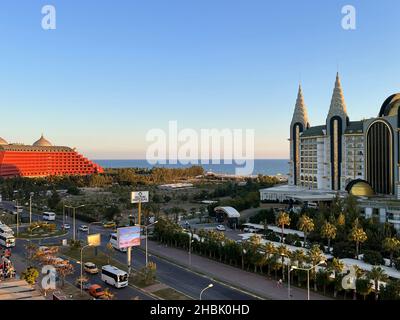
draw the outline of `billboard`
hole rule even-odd
[[[129,227],[117,228],[117,237],[118,245],[120,249],[136,246],[140,246],[140,226],[133,226]]]
[[[149,191],[134,191],[136,192],[131,192],[131,203],[137,203],[141,202],[142,203],[149,202]]]
[[[100,233],[98,233],[96,234],[88,235],[87,237],[87,241],[89,246],[100,246],[101,244],[101,237]]]

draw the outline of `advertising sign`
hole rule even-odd
[[[141,203],[149,202],[149,191],[135,191],[131,193],[131,203],[136,203],[143,202]]]
[[[87,236],[87,239],[88,245],[93,246],[100,246],[101,244],[101,237],[100,233],[96,233],[98,234],[92,234]]]
[[[136,246],[140,246],[140,226],[133,226],[129,227],[117,228],[117,238],[118,244],[120,249]]]

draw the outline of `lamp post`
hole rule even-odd
[[[83,293],[83,250],[86,248],[92,246],[90,244],[83,246],[81,249],[81,258],[80,262],[81,266],[80,271],[80,286],[81,296]]]
[[[288,265],[288,298],[290,301],[291,297],[291,289],[290,285],[291,285],[290,283],[291,279],[290,275],[291,271],[295,270],[297,268],[294,266],[289,267]]]
[[[158,223],[158,221],[157,221],[153,222],[153,223],[146,226],[145,227],[146,236],[145,247],[145,254],[146,262],[146,266],[148,266],[148,227],[149,227]]]
[[[192,249],[191,248],[193,240],[192,239],[192,234],[190,231],[189,236],[189,253],[188,251],[189,259],[189,266],[191,266],[191,261],[192,263],[191,257],[191,253]]]
[[[80,208],[85,206],[86,205],[72,206],[65,205],[65,207],[73,209],[73,239],[75,242],[76,238],[76,209]]]
[[[212,282],[211,284],[210,284],[200,292],[199,300],[202,300],[202,294],[208,289],[212,288],[213,286]]]
[[[295,270],[300,270],[307,271],[307,300],[310,300],[310,285],[309,272],[313,269],[320,265],[325,263],[325,260],[321,260],[320,262],[313,266],[309,268],[300,268],[296,266],[294,266],[290,269]]]
[[[31,226],[32,222],[32,198],[34,194],[33,192],[30,193],[29,204],[29,217],[30,223],[29,223]]]

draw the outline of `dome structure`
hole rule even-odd
[[[2,138],[0,136],[0,145],[8,145],[8,142]]]
[[[355,196],[362,196],[369,197],[374,195],[375,193],[373,189],[370,184],[366,181],[361,179],[357,179],[352,181],[346,186],[346,191],[351,194]]]
[[[43,134],[42,134],[40,139],[33,143],[33,146],[48,147],[53,145],[48,141],[48,140],[44,138]]]
[[[386,99],[381,107],[379,114],[379,117],[388,116],[393,116],[398,115],[398,111],[400,106],[400,93],[398,93],[390,96]]]

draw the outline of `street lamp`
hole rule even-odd
[[[310,300],[310,286],[309,271],[310,271],[320,265],[325,263],[325,260],[321,260],[320,262],[313,266],[309,268],[300,268],[296,266],[294,266],[290,269],[295,270],[300,270],[307,271],[307,300]],[[290,290],[290,285],[289,288],[288,286],[289,290]]]
[[[73,239],[75,242],[76,238],[76,209],[80,208],[85,206],[86,205],[72,206],[65,205],[65,207],[73,209]]]
[[[33,192],[30,193],[29,204],[29,214],[30,226],[32,223],[32,198],[34,194]]]
[[[189,257],[189,266],[191,266],[191,251],[192,251],[191,247],[192,243],[194,240],[192,240],[192,234],[190,231],[189,236],[189,253],[188,251]]]
[[[210,284],[200,292],[200,295],[199,300],[202,300],[202,294],[208,289],[212,288],[213,286],[212,282],[211,284]]]
[[[153,223],[146,226],[145,227],[146,235],[145,248],[146,264],[146,268],[148,265],[148,227],[149,227],[158,223],[158,221],[157,221],[153,222]]]
[[[291,280],[290,275],[291,271],[295,270],[296,269],[298,268],[295,266],[293,266],[289,267],[288,265],[288,297],[289,301],[291,298],[291,294],[290,290],[291,292],[290,282]]]
[[[80,286],[81,296],[83,293],[83,250],[88,247],[91,247],[91,245],[89,244],[84,246],[81,249],[81,258],[80,262],[81,266],[80,271]]]

